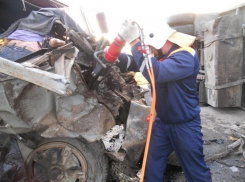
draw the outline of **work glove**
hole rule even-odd
[[[119,31],[119,33],[118,33],[121,38],[128,43],[130,43],[134,40],[139,37],[139,30],[136,24],[134,24],[131,20],[127,19],[126,19],[122,25]]]

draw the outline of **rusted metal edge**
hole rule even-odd
[[[63,76],[33,68],[27,68],[20,64],[0,57],[0,72],[14,77],[19,79],[24,80],[39,86],[47,89],[61,95],[68,95],[68,92],[67,87],[69,83],[67,79]]]
[[[224,36],[218,35],[217,37],[217,35],[212,37],[208,39],[207,40],[204,36],[204,46],[205,46],[209,45],[208,46],[213,43],[217,41],[226,42],[228,42],[230,39],[243,38],[243,35],[240,33],[234,33],[233,35],[229,35],[229,36],[225,34]]]
[[[242,80],[237,80],[237,81],[224,84],[215,86],[213,85],[211,85],[207,83],[205,83],[205,87],[211,89],[216,89],[214,90],[222,89],[235,86],[242,85],[244,82],[245,84],[245,79],[240,79]]]

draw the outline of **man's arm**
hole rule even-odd
[[[182,79],[189,76],[193,73],[195,64],[193,55],[186,51],[182,51],[174,54],[165,60],[161,62],[157,62],[159,61],[154,57],[151,58],[153,68],[155,77],[155,82],[157,83],[161,83],[174,81]],[[149,77],[148,73],[144,60],[143,54],[139,52],[138,47],[141,45],[139,41],[137,43],[133,45],[132,50],[133,56],[138,68],[146,78],[149,82]]]
[[[120,68],[121,72],[125,72],[130,71],[138,72],[139,71],[137,66],[134,60],[133,56],[122,53],[120,53],[118,59],[119,61],[120,62],[115,64]]]

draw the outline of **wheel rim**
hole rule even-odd
[[[26,168],[28,172],[27,176],[29,181],[49,181],[54,182],[58,181],[67,182],[85,182],[87,178],[87,163],[85,158],[81,152],[76,148],[68,143],[60,142],[52,142],[40,146],[31,153],[28,157],[26,161]]]

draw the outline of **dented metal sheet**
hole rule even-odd
[[[55,63],[55,70],[56,74],[63,76],[68,80],[70,80],[71,68],[74,63],[75,58],[74,57],[70,59],[68,59],[66,58],[66,54],[64,53]]]
[[[126,130],[126,134],[124,143],[123,143],[122,147],[126,152],[127,153],[126,158],[128,162],[129,162],[131,166],[135,166],[138,162],[143,152],[147,135],[148,122],[146,121],[146,117],[149,115],[150,111],[150,107],[135,102],[131,102],[131,104],[127,121]]]
[[[57,98],[56,103],[56,111],[58,123],[63,127],[74,133],[78,133],[82,136],[87,140],[91,142],[101,138],[111,127],[115,125],[115,121],[113,116],[109,110],[103,105],[98,103],[97,99],[91,95],[84,96],[79,94],[77,94],[67,97],[61,97]]]
[[[33,68],[27,68],[22,65],[8,60],[1,57],[0,58],[0,72],[20,79],[30,82],[34,84],[45,88],[58,94],[62,95],[66,95],[70,92],[67,89],[68,82],[66,78],[63,76],[48,72]]]
[[[231,16],[222,16],[211,21],[205,23],[205,27],[207,30],[204,34],[204,56],[205,78],[205,83],[207,98],[207,103],[215,107],[240,107],[242,102],[242,97],[243,71],[243,56],[244,52],[243,47],[244,42],[243,37],[241,33],[241,21],[239,16],[233,15]]]

